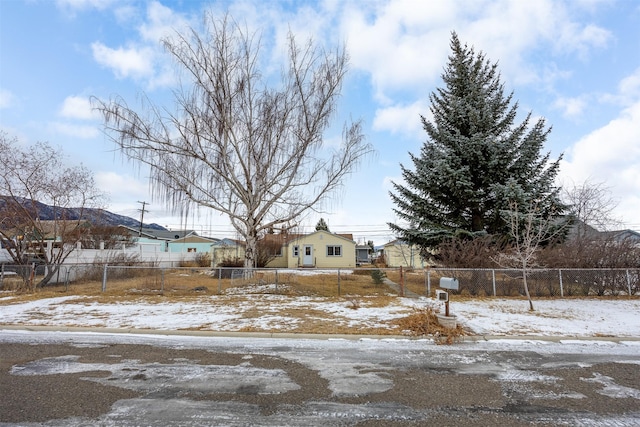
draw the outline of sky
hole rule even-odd
[[[329,150],[338,137],[343,123],[350,118],[363,120],[365,137],[375,150],[319,211],[299,220],[300,231],[312,231],[320,217],[324,218],[333,232],[352,233],[357,242],[375,241],[376,246],[394,239],[386,224],[397,221],[389,195],[393,182],[401,183],[401,164],[411,168],[410,153],[417,154],[427,138],[419,116],[429,117],[429,94],[443,85],[440,75],[446,66],[451,32],[498,64],[503,84],[518,103],[519,121],[529,113],[535,119],[543,117],[552,128],[545,149],[555,159],[562,155],[558,184],[569,188],[587,183],[604,187],[614,206],[612,229],[640,229],[640,2],[599,0],[539,0],[532,3],[514,0],[404,1],[327,0],[323,1],[240,1],[12,0],[0,2],[0,130],[28,145],[43,140],[63,150],[70,165],[82,164],[92,171],[98,187],[108,195],[107,210],[139,219],[145,201],[144,223],[156,223],[172,229],[195,229],[199,234],[214,237],[236,237],[227,218],[211,211],[192,212],[187,218],[173,215],[150,194],[146,171],[125,160],[103,133],[102,118],[91,108],[90,98],[108,99],[119,96],[135,107],[143,93],[169,109],[173,106],[172,91],[177,86],[175,68],[161,46],[160,39],[200,24],[204,10],[222,14],[226,11],[261,34],[273,58],[267,69],[279,69],[284,36],[290,29],[299,41],[308,38],[329,47],[344,43],[350,55],[350,71],[345,80],[334,124],[325,136]]]

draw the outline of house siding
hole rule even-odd
[[[174,253],[186,253],[191,252],[202,253],[206,253],[210,252],[211,246],[217,241],[213,239],[204,238],[199,236],[191,236],[183,238],[168,242],[168,251]]]
[[[235,259],[244,260],[245,256],[245,250],[244,246],[237,244],[215,244],[211,246],[211,258],[212,266],[216,267],[225,260],[231,260]]]
[[[355,248],[356,246],[355,242],[344,237],[324,231],[319,231],[303,236],[291,241],[283,247],[283,256],[274,258],[267,266],[271,268],[292,268],[305,267],[328,268],[354,268],[356,264]],[[304,252],[304,246],[312,246],[312,251],[311,262],[306,266],[304,262],[305,257]],[[327,246],[336,247],[340,247],[340,256],[334,256],[328,255]],[[294,247],[298,246],[298,255],[294,255]]]
[[[421,256],[417,247],[395,241],[387,244],[383,246],[385,261],[388,267],[423,267],[425,263]]]

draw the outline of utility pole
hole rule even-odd
[[[138,203],[142,204],[142,208],[140,209],[138,209],[141,213],[140,225],[139,230],[139,237],[141,237],[143,225],[144,215],[146,211],[145,207],[147,203],[146,201],[138,201]]]

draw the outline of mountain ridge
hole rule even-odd
[[[95,225],[99,225],[116,226],[121,225],[136,229],[140,228],[141,223],[140,221],[124,215],[116,214],[105,209],[97,208],[66,208],[54,207],[41,202],[28,200],[22,201],[24,207],[30,204],[36,208],[26,207],[30,210],[33,209],[37,214],[39,220],[45,221],[52,220],[63,217],[72,220],[86,220]],[[143,223],[142,227],[147,229],[167,231],[166,227],[153,223],[149,224]],[[5,200],[11,198],[0,196],[0,207],[4,204]]]

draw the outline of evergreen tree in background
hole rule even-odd
[[[323,218],[320,218],[315,228],[316,231],[325,231],[329,232],[329,228],[327,224]]]
[[[534,202],[541,215],[560,214],[565,209],[558,197],[559,188],[553,185],[558,171],[560,159],[550,162],[548,153],[542,156],[541,151],[550,131],[542,118],[531,124],[531,112],[521,123],[515,124],[518,104],[512,102],[513,92],[506,97],[496,64],[490,64],[483,53],[476,54],[473,48],[462,45],[454,32],[450,42],[452,53],[442,76],[445,86],[430,94],[432,119],[421,118],[428,137],[418,157],[410,153],[414,170],[401,165],[403,184],[394,182],[391,197],[396,206],[394,210],[400,221],[389,226],[402,240],[419,245],[425,251],[452,237],[487,235],[509,236],[509,222],[505,214],[512,202],[526,207]]]

